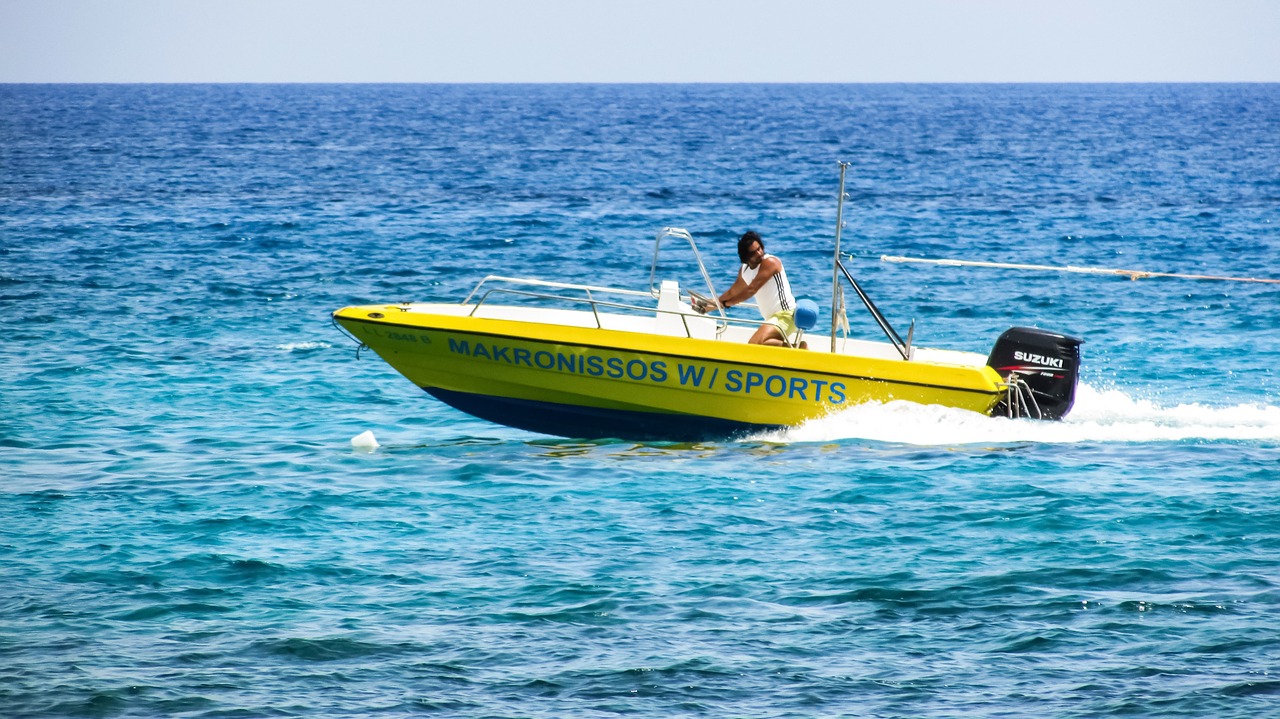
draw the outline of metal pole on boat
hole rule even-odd
[[[836,350],[836,335],[838,323],[837,314],[839,310],[841,289],[840,282],[841,235],[843,224],[843,207],[845,196],[845,181],[846,171],[851,163],[839,161],[840,172],[839,189],[837,209],[837,223],[835,235],[835,251],[833,263],[833,282],[831,312],[830,351],[834,354]]]

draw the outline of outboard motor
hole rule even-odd
[[[1072,408],[1078,377],[1082,339],[1037,328],[1016,327],[1008,330],[1000,336],[989,355],[988,364],[1011,383],[1009,390],[992,415],[1054,420],[1063,418]]]

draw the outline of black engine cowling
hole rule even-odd
[[[1008,330],[999,337],[988,358],[988,364],[1007,380],[1013,375],[1019,382],[1012,383],[1011,393],[996,408],[992,414],[1043,419],[1061,419],[1069,412],[1074,402],[1079,370],[1081,339],[1063,334],[1035,328],[1016,327]]]

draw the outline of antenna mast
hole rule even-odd
[[[830,351],[834,354],[836,350],[836,334],[838,323],[837,315],[841,310],[843,304],[842,299],[842,289],[840,285],[841,245],[841,238],[843,223],[843,206],[845,198],[845,179],[846,171],[851,163],[839,161],[840,172],[839,191],[837,209],[837,224],[835,234],[835,250],[833,262],[833,281],[831,311]]]

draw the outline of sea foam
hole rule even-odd
[[[1214,407],[1196,403],[1164,406],[1147,399],[1137,399],[1118,389],[1099,390],[1081,383],[1072,412],[1060,423],[989,417],[964,410],[900,401],[857,405],[790,429],[755,436],[766,441],[805,442],[859,439],[917,445],[943,445],[1018,442],[1067,443],[1092,442],[1147,442],[1197,440],[1280,440],[1280,406],[1256,404]]]

